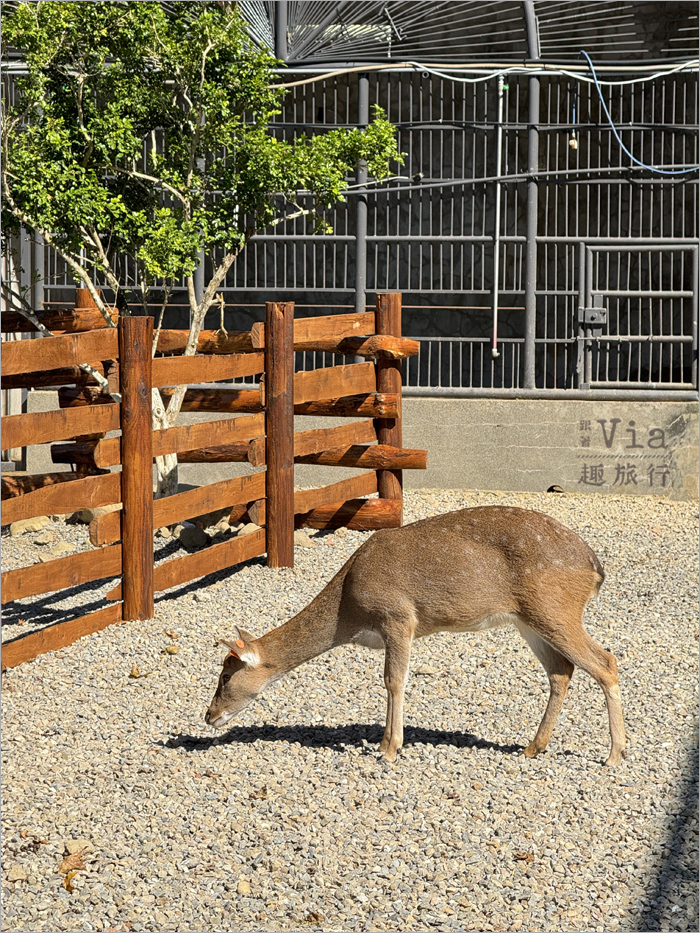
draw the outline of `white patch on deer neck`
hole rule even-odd
[[[260,658],[258,654],[255,650],[242,651],[238,656],[242,662],[252,667],[257,666],[260,662]]]
[[[374,649],[385,649],[385,643],[380,634],[375,629],[362,629],[355,634],[351,640],[354,643],[359,644]]]

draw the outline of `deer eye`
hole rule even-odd
[[[226,684],[230,679],[232,675],[229,673],[225,673],[227,674],[222,674],[222,680],[223,684]]]

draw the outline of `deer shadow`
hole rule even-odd
[[[374,746],[380,744],[384,731],[383,727],[375,723],[358,723],[341,726],[275,725],[235,726],[220,735],[204,736],[195,736],[179,733],[157,744],[167,748],[182,748],[189,752],[206,750],[219,745],[251,744],[259,741],[292,744],[296,743],[306,748],[328,748],[341,752],[347,747]],[[404,732],[404,746],[423,745],[435,747],[443,745],[459,748],[491,749],[506,754],[512,754],[525,748],[520,744],[505,745],[489,741],[470,733],[406,726]],[[374,752],[375,748],[369,747],[368,752]]]

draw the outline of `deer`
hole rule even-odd
[[[219,639],[229,650],[204,722],[217,729],[224,726],[259,695],[264,688],[306,662],[338,646],[353,643],[385,650],[384,679],[387,695],[386,728],[378,751],[389,762],[394,762],[403,743],[405,695],[412,641],[443,631],[474,633],[511,625],[518,630],[544,668],[549,680],[549,700],[534,738],[523,752],[530,759],[546,749],[576,666],[584,669],[601,686],[607,706],[611,744],[606,766],[618,765],[625,752],[626,740],[616,658],[593,640],[583,627],[583,612],[590,599],[598,594],[605,577],[604,568],[591,548],[574,532],[542,512],[505,506],[483,506],[446,513],[397,528],[377,531],[357,549],[319,594],[290,620],[257,638],[236,626],[233,640]]]

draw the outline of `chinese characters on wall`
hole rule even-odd
[[[611,486],[630,491],[636,486],[641,491],[662,491],[670,485],[672,465],[671,453],[668,449],[665,430],[657,427],[640,429],[634,420],[628,420],[625,424],[621,418],[579,420],[579,458],[582,462],[578,484],[582,486],[595,487]]]

